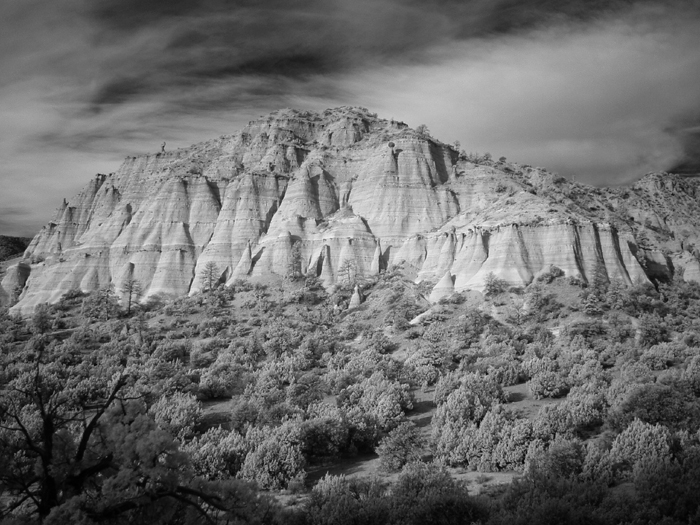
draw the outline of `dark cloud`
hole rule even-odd
[[[113,104],[122,103],[144,91],[145,87],[144,81],[139,78],[116,78],[100,86],[91,101],[93,106],[98,107],[103,104]]]
[[[700,174],[700,125],[692,128],[682,129],[675,132],[681,143],[683,148],[683,155],[676,164],[672,165],[668,170],[672,172],[687,175],[696,175]],[[700,123],[700,117],[696,120]]]
[[[244,76],[281,76],[300,77],[361,69],[379,63],[392,65],[430,60],[430,48],[447,42],[489,37],[527,31],[554,23],[595,18],[641,2],[624,1],[486,0],[459,1],[369,0],[353,1],[319,0],[251,2],[215,0],[176,1],[102,0],[84,15],[96,24],[92,36],[95,46],[106,49],[129,40],[138,42],[132,52],[108,54],[91,102],[98,105],[118,103],[150,93],[159,94],[164,86],[190,85],[201,79],[228,79]],[[134,85],[135,70],[138,74],[138,84]]]
[[[281,107],[320,109],[342,104],[357,104],[412,124],[427,123],[436,136],[445,140],[459,139],[466,149],[484,151],[555,169],[594,182],[628,181],[645,170],[693,166],[698,109],[700,4],[693,0],[282,0],[11,0],[0,5],[0,175],[9,189],[0,196],[0,207],[10,202],[27,206],[37,227],[48,219],[58,194],[69,197],[95,172],[113,171],[124,156],[156,149],[162,141],[181,146],[236,130],[251,119]]]

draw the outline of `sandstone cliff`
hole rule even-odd
[[[686,279],[700,280],[697,247],[700,233],[700,192],[697,180],[665,174],[648,175],[631,188],[601,189],[573,183],[538,168],[465,156],[452,147],[409,128],[403,123],[381,119],[364,109],[343,107],[319,113],[282,110],[250,123],[241,132],[175,151],[127,158],[116,173],[96,176],[81,193],[62,204],[52,221],[34,237],[20,265],[7,273],[2,283],[5,298],[20,285],[23,290],[15,310],[28,314],[36,304],[55,301],[70,289],[92,290],[112,285],[118,291],[126,279],[139,279],[146,297],[191,294],[202,288],[202,269],[214,261],[225,284],[240,278],[264,279],[286,276],[295,257],[303,274],[319,276],[327,286],[399,265],[413,278],[437,283],[435,299],[453,290],[481,289],[490,271],[514,285],[524,285],[552,265],[586,281],[600,265],[610,278],[629,284],[642,278],[669,278],[682,266]]]

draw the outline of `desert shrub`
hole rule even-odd
[[[388,522],[409,525],[420,525],[428,523],[438,523],[446,525],[456,525],[462,523],[476,523],[483,522],[487,515],[485,506],[477,500],[469,496],[464,486],[451,478],[448,472],[436,464],[410,463],[404,467],[396,482],[391,488],[387,499],[390,509],[390,516]]]
[[[548,370],[544,370],[535,373],[527,383],[530,391],[535,399],[541,399],[546,397],[553,398],[561,397],[567,393],[569,389],[567,378],[557,372]]]
[[[606,382],[606,374],[601,363],[597,359],[591,358],[586,358],[582,356],[577,360],[582,362],[574,362],[571,366],[568,374],[567,381],[570,386],[585,385],[598,382]],[[602,386],[606,389],[608,384]],[[578,356],[570,356],[574,359]]]
[[[445,299],[448,304],[459,305],[464,303],[467,299],[465,294],[460,292],[455,292]]]
[[[508,359],[501,359],[488,362],[488,366],[486,371],[489,377],[491,377],[499,384],[504,387],[515,385],[521,382],[523,375],[522,369],[519,361]],[[486,361],[478,358],[476,365],[477,367],[482,363]]]
[[[245,398],[251,400],[256,400],[264,407],[268,408],[276,404],[283,402],[286,398],[286,385],[290,384],[294,378],[294,373],[285,367],[278,360],[265,363],[252,374],[250,382],[246,386],[244,393]]]
[[[204,399],[217,399],[229,397],[234,394],[241,382],[241,374],[240,370],[224,364],[215,365],[201,371],[198,389],[199,395]]]
[[[609,424],[614,428],[623,428],[636,418],[648,424],[662,424],[674,429],[689,429],[695,432],[700,424],[700,408],[695,397],[687,384],[680,381],[674,381],[670,384],[654,383],[636,384],[632,386],[612,403],[608,419]]]
[[[605,486],[611,485],[614,480],[616,470],[610,456],[609,451],[599,443],[591,442],[586,443],[586,448],[584,460],[581,469],[580,479],[586,482],[598,483]]]
[[[689,387],[696,397],[700,397],[700,355],[696,355],[691,358],[682,374],[682,379]]]
[[[414,383],[420,385],[432,385],[439,379],[441,370],[445,369],[447,365],[446,358],[443,351],[435,345],[429,344],[423,344],[418,350],[409,356],[404,365],[408,371],[409,376]]]
[[[557,435],[551,442],[545,451],[538,451],[528,457],[528,464],[527,469],[529,473],[539,472],[557,478],[571,478],[579,475],[582,471],[586,455],[586,450],[581,441],[575,438],[566,437]]]
[[[441,427],[433,427],[433,438],[435,457],[451,466],[464,466],[483,471],[506,470],[522,470],[532,435],[532,427],[526,419],[518,419],[499,404],[488,411],[478,424],[473,421],[457,420],[449,420]]]
[[[160,398],[156,403],[152,405],[149,411],[153,416],[158,426],[172,435],[181,439],[184,439],[193,435],[195,427],[202,417],[202,412],[201,405],[194,395],[186,393],[177,392],[169,396]]]
[[[189,358],[190,353],[192,349],[191,341],[180,341],[166,340],[158,343],[153,353],[153,356],[166,361],[174,361],[178,360],[182,362]]]
[[[623,463],[630,470],[642,462],[654,462],[670,460],[671,454],[671,434],[667,428],[658,424],[652,425],[635,418],[614,440],[610,452],[610,457],[613,462]]]
[[[543,282],[548,284],[555,280],[556,278],[561,277],[565,275],[564,271],[554,265],[550,265],[550,267],[547,272],[545,272],[539,275],[536,280],[539,282]]]
[[[399,379],[403,374],[403,367],[400,362],[387,355],[382,355],[371,349],[365,349],[358,354],[347,349],[334,355],[328,356],[327,365],[328,370],[325,376],[325,380],[333,393],[339,393],[343,388],[369,377],[378,371],[391,380]]]
[[[383,523],[387,520],[389,509],[385,486],[376,479],[348,479],[344,476],[333,476],[326,474],[312,489],[306,515],[306,522],[310,525],[323,525],[331,523],[338,525],[352,525],[362,523]]]
[[[447,327],[445,323],[439,322],[435,322],[426,327],[422,335],[423,339],[431,343],[439,344],[440,343],[444,343],[448,335],[448,331]]]
[[[0,308],[0,343],[11,343],[18,339],[25,330],[25,323],[21,316],[9,316],[7,309]]]
[[[413,402],[408,385],[390,380],[380,372],[376,372],[369,377],[342,390],[338,395],[337,402],[339,406],[345,410],[347,419],[351,426],[357,430],[359,442],[373,447],[381,432],[388,432],[400,424],[404,417],[404,411],[413,408]]]
[[[478,342],[480,336],[489,322],[489,318],[476,309],[470,308],[460,318],[460,323],[457,336],[462,338],[466,347]]]
[[[438,390],[436,386],[436,397],[437,409],[433,419],[433,428],[438,428],[449,422],[453,422],[461,424],[469,421],[480,422],[492,406],[504,401],[504,396],[501,386],[491,377],[474,374],[466,374],[457,381],[454,380],[454,376],[447,378],[440,388],[440,397],[438,402]],[[449,387],[454,390],[448,391]]]
[[[208,348],[201,344],[192,345],[189,355],[189,363],[191,368],[208,368],[216,359],[217,355],[216,351],[212,351]]]
[[[195,377],[193,377],[185,367],[179,361],[169,362],[151,356],[145,362],[141,364],[140,370],[141,374],[134,386],[135,391],[142,395],[150,402],[155,402],[163,396],[168,396],[178,393],[195,393],[196,389]]]
[[[398,471],[406,464],[420,459],[422,445],[422,441],[419,432],[414,423],[408,421],[401,424],[390,432],[387,436],[382,439],[376,449],[379,459],[381,469],[387,472],[394,472]]]
[[[257,483],[261,489],[281,489],[286,488],[290,481],[304,476],[304,469],[306,464],[301,445],[301,429],[297,422],[288,422],[274,429],[269,428],[246,434],[246,441],[256,447],[247,454],[239,473],[239,477]]]
[[[553,439],[558,434],[572,436],[575,429],[572,416],[566,408],[559,405],[545,405],[540,408],[536,416],[532,422],[533,436],[537,439],[541,440],[541,442],[546,443]]]
[[[324,460],[337,457],[342,453],[346,452],[349,445],[350,433],[350,427],[336,408],[335,412],[322,411],[323,415],[306,420],[301,423],[301,435],[302,451],[307,458]],[[310,409],[311,412],[318,409]]]
[[[570,418],[570,422],[574,429],[588,429],[602,424],[607,414],[607,405],[604,392],[606,384],[594,383],[587,385],[576,386],[571,389],[561,406],[561,410],[568,412]]]
[[[200,322],[197,328],[197,333],[202,337],[214,337],[228,329],[230,322],[228,319],[221,317],[209,317]]]
[[[290,326],[282,322],[273,322],[267,325],[263,333],[262,347],[264,351],[269,357],[278,358],[285,354],[291,354],[300,345],[303,340],[305,335],[301,328],[296,326]]]
[[[269,423],[265,409],[257,399],[249,400],[242,398],[236,398],[232,401],[229,418],[232,429],[243,433],[249,426],[257,426]]]
[[[637,523],[692,523],[699,514],[700,501],[697,496],[700,489],[700,450],[694,445],[683,450],[682,456],[675,461],[669,461],[665,459],[645,461],[637,465],[632,474],[633,483],[637,498],[635,509]]]
[[[54,304],[53,306],[56,310],[61,311],[66,311],[72,308],[81,304],[82,300],[87,294],[81,290],[77,288],[75,289],[69,290],[62,295],[58,303]]]
[[[446,525],[482,522],[487,516],[486,507],[479,501],[469,496],[465,488],[458,482],[454,481],[444,469],[433,464],[411,463],[406,466],[393,486],[387,487],[376,479],[348,479],[343,476],[335,477],[327,475],[312,490],[308,507],[307,522],[311,525],[319,525],[331,523],[338,525],[391,523],[409,525],[421,525],[427,523],[438,523]]]
[[[458,372],[454,371],[452,372],[448,372],[440,376],[436,384],[434,392],[434,400],[437,405],[444,403],[447,398],[447,396],[459,387],[461,375]]]
[[[670,337],[668,326],[660,316],[656,314],[642,314],[639,319],[639,339],[641,346],[649,347],[661,343],[669,341]]]
[[[334,354],[341,350],[344,345],[338,341],[338,333],[334,330],[320,330],[306,336],[295,355],[299,352],[302,352],[309,356],[310,362],[310,366],[316,366],[318,361],[325,353]]]
[[[532,377],[539,373],[548,372],[555,372],[559,370],[559,364],[556,360],[552,359],[548,356],[541,357],[537,357],[537,349],[530,347],[527,353],[523,357],[522,365],[521,366],[523,371],[528,377]]]
[[[557,318],[564,309],[563,305],[556,300],[554,294],[550,294],[546,293],[546,289],[540,282],[536,282],[527,287],[527,300],[529,317],[536,322],[542,322],[552,318]]]
[[[681,339],[683,343],[688,347],[693,347],[695,348],[700,347],[700,334],[696,331],[686,331],[681,334]]]
[[[286,388],[286,402],[291,405],[305,410],[311,404],[321,400],[324,394],[323,390],[325,386],[316,372],[309,372],[298,375],[294,379]]]
[[[390,353],[398,348],[398,345],[392,341],[385,335],[379,331],[375,331],[367,341],[366,344],[366,348],[373,350],[380,354],[385,354]]]
[[[195,437],[183,446],[183,451],[189,454],[196,474],[211,480],[220,479],[228,479],[236,476],[240,470],[250,447],[243,435],[235,431],[230,431],[218,427],[207,430],[204,434]]]
[[[340,339],[346,341],[354,339],[368,329],[367,325],[363,323],[352,321],[342,325],[338,334]]]
[[[485,279],[485,285],[484,292],[486,296],[496,296],[506,291],[508,287],[508,283],[504,280],[497,277],[493,272],[489,272]]]
[[[668,368],[674,364],[675,357],[672,350],[670,352],[665,343],[654,345],[646,349],[638,359],[652,370],[663,370]]]
[[[401,299],[394,304],[390,311],[386,314],[385,321],[388,324],[401,331],[408,329],[410,326],[409,322],[423,311],[423,310],[420,306],[416,305],[414,301],[400,292],[397,292],[397,299]]]
[[[81,311],[82,316],[92,321],[104,321],[118,317],[120,310],[117,296],[111,289],[105,288],[90,293],[83,301]]]
[[[623,343],[629,339],[633,338],[635,334],[635,330],[630,320],[614,310],[606,314],[607,326],[607,331],[606,338],[609,343]]]

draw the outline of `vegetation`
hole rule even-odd
[[[201,276],[203,284],[203,291],[208,292],[213,291],[218,285],[221,277],[221,273],[219,269],[217,264],[213,261],[208,261],[205,265],[201,272]]]
[[[120,290],[124,297],[124,301],[126,302],[127,311],[127,315],[131,314],[132,306],[138,299],[142,293],[141,283],[137,280],[129,278],[122,285]]]
[[[22,254],[29,244],[32,239],[20,237],[13,237],[0,235],[0,262],[7,260]]]
[[[205,286],[203,292],[159,305],[147,301],[134,310],[107,288],[87,294],[69,292],[55,305],[41,305],[27,320],[0,314],[0,523],[417,523],[695,523],[700,515],[700,285],[682,280],[626,287],[608,280],[601,270],[587,287],[551,267],[526,288],[514,289],[490,275],[487,297],[481,302],[458,296],[431,306],[424,299],[420,288],[393,271],[362,280],[365,303],[347,310],[351,290],[345,285],[329,295],[315,278],[289,278],[276,287],[241,281],[229,286]]]

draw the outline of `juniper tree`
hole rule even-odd
[[[416,132],[427,137],[430,133],[428,128],[426,124],[421,124],[416,127]]]
[[[214,261],[208,261],[205,265],[202,271],[201,275],[204,285],[203,290],[209,292],[213,291],[218,284],[220,278],[220,274],[218,266]]]
[[[62,344],[34,345],[16,353],[11,360],[3,357],[4,382],[0,397],[0,520],[9,523],[135,523],[206,523],[257,522],[254,517],[261,502],[245,482],[234,480],[212,483],[196,475],[190,457],[180,447],[179,441],[156,420],[146,401],[162,393],[163,385],[149,373],[165,364],[152,356],[146,356],[129,348],[116,346],[107,352],[79,347],[69,341]]]
[[[356,263],[352,260],[346,259],[341,265],[338,270],[338,279],[340,283],[351,286],[355,284],[358,277],[358,272]]]
[[[287,274],[286,277],[292,281],[296,281],[302,277],[301,250],[301,245],[300,241],[295,241],[292,245],[290,254],[288,260]]]
[[[142,288],[140,283],[137,279],[130,278],[123,283],[120,290],[123,295],[126,302],[127,310],[127,316],[131,313],[132,306],[138,299],[142,293]]]
[[[486,277],[485,282],[485,286],[484,291],[486,296],[493,296],[498,295],[506,291],[508,285],[506,281],[497,277],[493,272],[489,272]]]
[[[35,307],[31,322],[33,331],[38,334],[44,334],[51,328],[51,320],[50,308],[48,304],[40,304]]]

